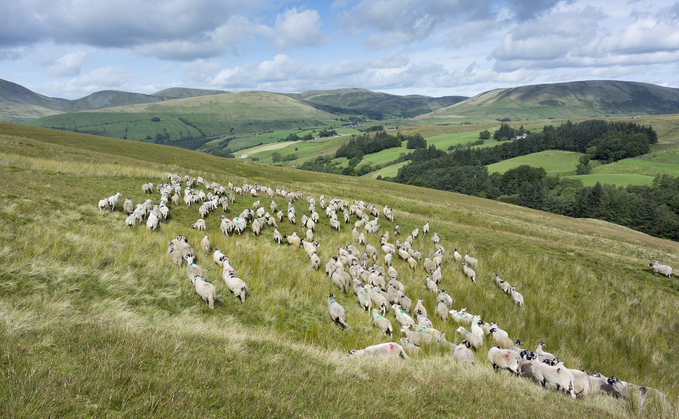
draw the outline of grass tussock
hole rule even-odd
[[[135,161],[130,155],[118,171],[91,173],[84,163],[57,176],[48,158],[27,158],[18,137],[12,136],[17,152],[3,154],[14,163],[0,166],[0,322],[0,416],[261,416],[345,417],[350,415],[402,417],[422,416],[593,417],[674,417],[679,378],[676,372],[679,324],[674,316],[679,300],[677,280],[654,276],[645,265],[657,258],[679,267],[676,244],[598,222],[574,220],[474,198],[383,183],[268,168],[246,163],[221,167],[209,155],[198,161],[181,149],[166,167],[156,163],[149,177],[140,170],[158,148],[148,145]],[[323,212],[315,237],[323,267],[313,270],[302,250],[274,244],[270,227],[256,238],[249,229],[243,236],[224,236],[219,230],[220,209],[205,217],[212,246],[227,254],[239,277],[247,282],[250,294],[243,305],[228,291],[211,256],[197,245],[204,233],[189,228],[199,217],[197,207],[171,206],[169,219],[153,233],[143,225],[127,228],[122,210],[98,211],[97,200],[119,191],[136,204],[159,196],[143,194],[140,187],[146,180],[158,184],[164,171],[200,176],[225,184],[245,181],[311,193],[318,202],[320,194],[392,206],[404,236],[428,220],[446,248],[442,287],[453,297],[455,309],[463,308],[499,325],[531,350],[541,340],[568,365],[662,390],[670,404],[631,397],[624,401],[597,395],[577,402],[505,373],[494,374],[485,356],[491,341],[476,353],[475,367],[457,365],[446,348],[430,344],[419,359],[382,361],[349,359],[345,352],[393,339],[380,334],[351,291],[343,295],[322,272],[327,260],[350,242],[354,216],[340,233],[331,230]],[[182,233],[196,249],[197,261],[218,293],[214,310],[209,310],[193,289],[184,268],[173,268],[166,256],[167,242]],[[421,298],[433,323],[452,342],[461,342],[456,323],[435,318],[435,296],[427,291],[421,262],[415,271],[396,258],[394,264],[413,304]],[[453,248],[478,258],[477,285],[472,285],[452,258]],[[333,292],[346,311],[349,327],[345,331],[332,324],[327,311],[327,294]],[[525,307],[517,307],[493,282],[494,272],[517,288],[525,298]],[[238,196],[225,216],[232,219],[258,199]],[[423,257],[432,257],[436,246],[422,234],[413,244]],[[286,221],[278,223],[282,234],[307,231]],[[106,140],[98,140],[97,151],[79,151],[94,159],[106,150]],[[30,139],[45,149],[65,147],[37,137]],[[305,201],[295,201],[298,219],[309,209]],[[382,231],[390,231],[393,243],[393,225],[381,219]],[[367,236],[367,241],[378,248],[378,236]],[[276,197],[278,207],[285,209],[285,200]],[[396,329],[393,341],[403,336]],[[271,200],[260,197],[266,208]],[[398,327],[391,312],[387,317]]]

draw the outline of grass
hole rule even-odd
[[[549,150],[505,160],[501,162],[493,164],[487,166],[489,173],[498,172],[502,174],[508,170],[523,165],[529,165],[533,167],[541,167],[545,169],[548,174],[571,175],[575,175],[575,169],[578,164],[581,153],[556,150]]]
[[[677,370],[679,281],[653,275],[646,265],[654,258],[678,267],[679,245],[600,221],[562,217],[494,201],[378,181],[272,167],[167,147],[0,123],[0,352],[0,416],[261,416],[345,417],[482,416],[503,417],[637,417],[631,404],[599,395],[575,401],[504,373],[494,374],[486,358],[489,342],[476,355],[475,367],[458,366],[444,348],[428,347],[420,360],[386,362],[349,359],[347,350],[391,340],[378,333],[351,293],[343,296],[323,273],[314,271],[301,251],[273,244],[270,228],[257,238],[249,231],[240,237],[225,237],[218,231],[220,210],[205,217],[212,245],[229,256],[232,265],[249,286],[250,296],[242,306],[226,289],[210,256],[196,246],[203,234],[190,228],[198,217],[196,207],[171,207],[169,220],[153,233],[142,227],[126,228],[122,211],[98,212],[97,201],[118,191],[136,203],[159,197],[142,194],[142,183],[163,181],[163,172],[175,172],[217,181],[268,185],[320,196],[354,199],[394,208],[396,220],[405,234],[429,220],[446,248],[442,285],[453,298],[455,306],[498,322],[514,338],[521,338],[532,350],[540,339],[568,365],[658,388],[674,403],[679,393],[679,374]],[[172,268],[165,253],[168,240],[183,233],[196,248],[198,261],[217,290],[217,307],[210,311],[194,293],[183,269]],[[322,214],[315,237],[323,264],[352,238],[348,225],[334,233]],[[434,296],[426,291],[422,268],[412,271],[400,260],[394,263],[409,296],[434,312]],[[449,255],[455,247],[480,259],[476,287],[466,280]],[[329,322],[325,296],[333,291],[346,310],[350,328],[343,331]],[[525,295],[526,307],[520,310],[491,283],[496,271]],[[459,342],[455,324],[429,317],[450,341]],[[237,196],[226,217],[233,218],[257,199]],[[420,237],[413,245],[429,258],[436,248],[427,237]],[[676,416],[676,411],[651,405],[641,415]],[[285,221],[279,224],[282,234],[305,231]],[[307,209],[305,201],[295,201],[299,218]],[[377,246],[378,236],[367,236],[368,242]],[[393,230],[383,220],[381,232]],[[283,209],[286,201],[274,198]]]
[[[375,179],[379,176],[382,176],[382,178],[389,177],[396,177],[400,168],[410,162],[408,161],[397,163],[393,165],[388,166],[376,171],[367,174],[362,177],[371,179]]]

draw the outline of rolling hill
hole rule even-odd
[[[453,118],[480,122],[508,118],[514,121],[532,120],[553,118],[558,119],[610,116],[614,117],[640,115],[670,114],[679,113],[679,89],[634,82],[612,81],[584,81],[576,82],[534,85],[507,89],[498,89],[480,94],[464,101],[419,117],[417,119],[448,119]]]
[[[324,91],[312,90],[289,96],[294,97],[316,106],[322,106],[330,110],[346,113],[352,113],[356,111],[367,112],[371,114],[401,118],[407,118],[431,112],[449,106],[467,99],[467,97],[459,96],[449,96],[436,98],[419,95],[400,96],[370,91],[365,89],[351,88]]]
[[[679,280],[653,274],[647,264],[654,259],[679,267],[679,244],[599,221],[563,217],[485,199],[384,182],[267,166],[164,146],[5,123],[0,123],[0,322],[0,416],[239,417],[574,417],[676,417],[677,409],[650,396],[640,412],[640,398],[614,399],[600,393],[576,400],[504,371],[495,373],[486,357],[493,340],[488,338],[475,354],[476,365],[458,365],[446,345],[423,345],[421,356],[380,361],[347,357],[347,350],[400,340],[402,333],[396,328],[393,337],[379,333],[351,290],[343,294],[322,271],[312,269],[304,251],[273,242],[271,227],[257,237],[248,229],[242,236],[221,234],[219,215],[232,218],[264,197],[237,196],[226,213],[221,208],[207,215],[205,233],[190,228],[199,216],[196,206],[170,205],[170,216],[155,232],[142,225],[127,228],[122,210],[98,211],[96,202],[117,192],[137,203],[161,198],[141,192],[142,183],[167,181],[166,172],[239,185],[244,182],[299,191],[318,200],[321,195],[391,207],[404,235],[428,221],[445,249],[441,285],[453,298],[453,306],[492,320],[531,350],[542,340],[566,365],[662,390],[673,405],[679,394],[679,320],[675,314],[679,301]],[[181,234],[189,240],[218,297],[213,311],[206,307],[188,280],[185,268],[174,268],[166,254],[169,241]],[[422,264],[413,270],[401,259],[392,261],[410,299],[422,299],[433,325],[451,342],[461,342],[457,322],[435,318],[436,295],[426,290]],[[250,289],[243,305],[227,290],[212,256],[197,245],[206,233]],[[323,213],[314,233],[323,266],[340,248],[352,243],[351,227],[358,217],[334,232]],[[466,279],[451,254],[454,248],[478,257],[477,285]],[[330,321],[326,296],[332,291],[345,309],[349,326],[345,331]],[[519,308],[493,283],[494,272],[519,289],[526,305]],[[412,242],[424,257],[432,257],[436,249],[429,236],[421,236]],[[300,226],[279,222],[281,234],[305,234]],[[293,201],[299,215],[307,211],[306,200]],[[393,224],[381,220],[380,233],[393,231]],[[366,242],[379,248],[377,235],[366,235]],[[274,197],[280,208],[288,205],[283,197]],[[391,311],[385,315],[397,326]],[[376,261],[383,266],[381,250]]]

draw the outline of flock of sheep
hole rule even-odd
[[[539,342],[535,351],[522,349],[523,342],[513,339],[494,322],[487,322],[463,309],[452,310],[453,298],[440,288],[446,251],[437,232],[430,237],[437,250],[422,262],[422,253],[414,248],[420,237],[420,228],[415,229],[402,241],[395,237],[400,235],[400,227],[396,224],[393,231],[395,238],[392,243],[389,230],[381,233],[378,248],[366,242],[366,234],[374,235],[380,232],[380,216],[393,223],[394,211],[386,205],[381,212],[375,205],[335,198],[329,199],[321,195],[318,202],[319,209],[324,212],[331,228],[340,233],[343,224],[349,224],[352,217],[357,218],[351,231],[352,242],[339,249],[325,264],[325,273],[344,296],[352,291],[360,307],[372,314],[372,324],[386,335],[393,336],[392,318],[397,322],[403,335],[399,343],[389,342],[349,351],[349,355],[355,357],[401,357],[407,359],[420,353],[424,345],[442,345],[449,348],[454,358],[460,363],[475,364],[475,351],[482,349],[485,341],[490,339],[495,345],[488,350],[487,357],[495,370],[505,369],[543,385],[549,384],[575,397],[600,392],[616,397],[626,397],[633,387],[644,396],[651,391],[664,397],[659,391],[625,382],[614,376],[590,375],[583,371],[569,368],[553,355],[544,351],[546,344]],[[298,227],[296,206],[303,205],[304,196],[300,191],[293,192],[257,185],[223,185],[200,178],[182,178],[176,174],[167,174],[168,182],[161,183],[154,188],[161,198],[155,206],[150,199],[135,206],[129,198],[124,201],[123,209],[128,216],[124,222],[131,227],[144,222],[149,230],[154,230],[169,217],[169,205],[198,205],[199,219],[192,225],[195,230],[206,231],[206,215],[215,210],[228,211],[236,196],[249,195],[254,198],[272,199],[268,211],[257,201],[231,220],[220,214],[219,229],[223,235],[244,234],[249,227],[254,235],[260,236],[266,228],[272,228],[272,239],[279,244],[286,242],[295,248],[303,249],[312,267],[318,270],[323,265],[316,249],[321,245],[314,240],[316,227],[321,223],[314,198],[306,196],[307,211],[301,216],[299,226],[307,230],[301,238],[297,233],[282,236],[277,224],[285,220]],[[443,334],[433,327],[422,299],[409,298],[395,266],[396,259],[404,260],[406,268],[416,271],[420,264],[425,272],[424,284],[427,290],[436,295],[435,315],[445,322],[449,320],[459,325],[457,332],[463,340],[458,344],[450,343]],[[195,251],[182,234],[168,243],[167,256],[177,268],[186,263],[186,273],[199,297],[213,310],[216,297],[216,287],[205,280],[205,271],[195,263]],[[246,283],[238,277],[227,256],[215,249],[212,260],[222,269],[222,278],[230,291],[244,304],[249,291]],[[455,248],[452,255],[453,263],[460,263],[462,273],[475,284],[479,260],[467,254],[463,257]],[[331,320],[343,328],[350,327],[343,307],[332,292],[327,299],[328,312]],[[524,307],[524,297],[510,284],[495,274],[494,283],[517,305]],[[117,193],[111,197],[99,200],[99,210],[115,210],[123,194]],[[672,268],[656,261],[650,265],[655,272],[671,277]],[[199,247],[208,253],[211,249],[209,235],[205,235]],[[275,197],[284,199],[288,203],[286,213],[278,208]],[[141,187],[144,193],[154,194],[153,183],[146,183]],[[421,236],[429,236],[430,226],[428,221],[422,228]],[[382,254],[383,266],[376,262]],[[195,189],[200,185],[208,191]]]

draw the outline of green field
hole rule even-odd
[[[506,160],[501,162],[488,165],[488,173],[498,172],[502,174],[508,170],[523,165],[529,165],[533,167],[541,167],[545,169],[548,174],[571,175],[575,175],[575,169],[578,164],[578,159],[584,154],[574,152],[554,150],[539,152]]]
[[[351,231],[356,215],[336,233],[323,213],[314,235],[323,267],[314,271],[304,251],[272,242],[272,228],[266,228],[258,238],[249,228],[242,236],[221,234],[218,215],[233,218],[265,197],[237,196],[226,214],[220,209],[207,215],[205,233],[190,228],[199,217],[197,206],[170,205],[170,217],[154,232],[144,226],[126,227],[120,206],[113,212],[97,210],[97,201],[118,192],[135,203],[161,198],[141,192],[142,183],[167,181],[166,172],[239,185],[246,182],[301,192],[318,200],[321,195],[393,207],[396,221],[405,234],[429,221],[445,249],[440,286],[452,296],[454,309],[464,308],[496,323],[531,350],[541,341],[569,367],[600,373],[662,390],[674,406],[679,395],[678,279],[655,276],[647,266],[654,258],[679,267],[679,244],[596,220],[572,219],[490,200],[374,180],[281,168],[164,146],[0,123],[0,332],[0,417],[433,417],[676,417],[678,411],[651,398],[639,413],[636,397],[624,401],[596,393],[578,401],[503,371],[495,374],[486,356],[493,339],[487,338],[475,354],[475,366],[456,364],[448,346],[424,345],[420,356],[405,360],[365,360],[347,357],[347,351],[402,338],[392,311],[385,315],[395,326],[393,338],[379,333],[351,290],[342,293],[322,271],[326,262],[352,241]],[[215,310],[208,309],[187,278],[186,267],[175,268],[166,256],[167,243],[181,233],[194,246],[197,261],[216,290]],[[409,298],[422,300],[433,324],[451,342],[460,343],[456,322],[435,317],[436,295],[427,291],[421,262],[414,271],[401,259],[393,261]],[[211,254],[197,245],[207,233],[214,249],[220,248],[250,291],[243,305],[227,290]],[[476,286],[466,278],[451,254],[454,247],[479,258]],[[519,308],[493,284],[494,272],[518,288],[526,304]],[[333,324],[328,315],[327,295],[332,292],[346,311],[347,330]],[[412,244],[424,257],[432,257],[436,249],[429,237],[420,235]],[[380,235],[394,228],[380,217],[380,234],[366,235],[367,242],[379,248]],[[301,225],[279,222],[281,234],[305,233]],[[299,216],[309,209],[305,200],[294,201]],[[285,199],[276,197],[279,208],[287,206]],[[381,250],[376,262],[383,265]]]
[[[371,179],[376,179],[379,175],[383,178],[388,177],[396,177],[400,168],[410,162],[408,160],[403,162],[397,163],[383,168],[379,170],[369,173],[363,176],[363,177]]]

